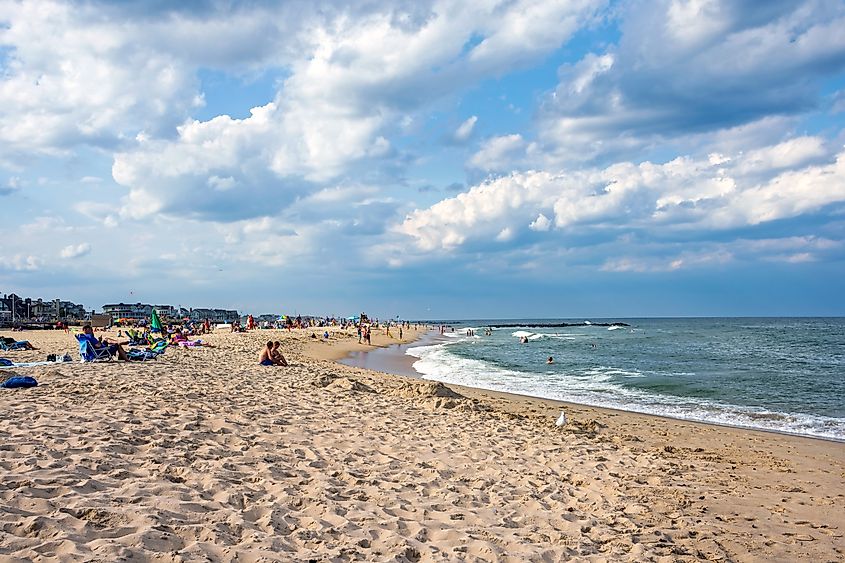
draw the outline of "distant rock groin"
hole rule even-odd
[[[518,328],[522,327],[529,328],[556,328],[582,326],[590,326],[609,327],[613,326],[626,327],[632,326],[624,322],[602,323],[592,322],[570,323],[563,323],[534,323],[530,324],[520,323],[492,324],[484,325],[493,328]]]

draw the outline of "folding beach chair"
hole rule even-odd
[[[75,335],[79,343],[79,350],[82,363],[83,362],[111,361],[113,356],[108,347],[99,348],[95,348],[88,339],[84,338],[83,335]]]
[[[165,350],[169,345],[166,340],[158,340],[151,344],[147,351],[153,352],[158,355],[163,354]]]
[[[23,350],[27,348],[28,341],[18,341],[8,344],[0,340],[0,350],[5,351],[19,350]]]
[[[147,349],[132,348],[127,352],[127,356],[130,361],[145,361],[154,360],[157,358],[158,354]]]

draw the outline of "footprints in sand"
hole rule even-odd
[[[9,417],[1,421],[0,468],[14,477],[0,481],[0,558],[94,560],[257,560],[411,561],[500,560],[728,560],[748,545],[730,547],[730,527],[748,523],[728,510],[715,511],[713,502],[728,495],[730,481],[744,479],[735,459],[675,444],[671,450],[644,443],[638,436],[616,433],[601,422],[575,413],[562,428],[538,407],[508,413],[492,402],[466,398],[439,383],[378,377],[364,371],[323,362],[302,362],[295,340],[286,351],[294,366],[272,371],[253,367],[255,346],[236,335],[222,335],[219,348],[197,351],[180,350],[144,365],[61,366],[37,391],[6,407]],[[793,518],[791,536],[777,535],[777,542],[814,545],[842,533],[817,518]],[[790,502],[835,508],[841,497],[816,495],[812,489],[789,480],[778,493]],[[787,502],[745,510],[761,528],[774,518],[790,517]],[[771,455],[760,467],[773,471],[788,470]],[[776,544],[757,554],[779,553]]]

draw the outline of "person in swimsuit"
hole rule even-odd
[[[276,365],[272,358],[273,350],[273,341],[268,341],[265,346],[260,353],[258,363],[264,366],[269,366]]]
[[[289,365],[284,356],[281,350],[281,345],[280,341],[274,341],[271,353],[271,358],[275,365],[285,366]]]

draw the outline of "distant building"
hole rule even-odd
[[[238,319],[238,311],[219,309],[199,308],[191,309],[179,308],[168,305],[155,305],[139,303],[131,304],[120,303],[103,305],[103,312],[110,315],[115,323],[120,319],[132,319],[136,320],[149,319],[154,308],[163,321],[188,319],[196,321],[203,321],[207,319],[211,322],[219,323],[224,322],[230,322]]]
[[[196,321],[203,321],[207,319],[211,322],[216,323],[229,323],[239,319],[239,314],[237,310],[214,309],[206,308],[193,308],[188,311],[187,318]]]
[[[46,301],[42,299],[23,298],[13,293],[0,298],[0,321],[7,322],[27,322],[52,323],[59,320],[66,321],[73,321],[85,319],[87,314],[83,305],[58,299]]]
[[[117,304],[107,304],[102,306],[103,313],[111,316],[113,321],[116,322],[120,319],[128,319],[139,320],[151,318],[150,317],[154,308],[161,317],[171,317],[175,309],[169,305],[155,305],[140,303],[131,304],[119,303]]]

